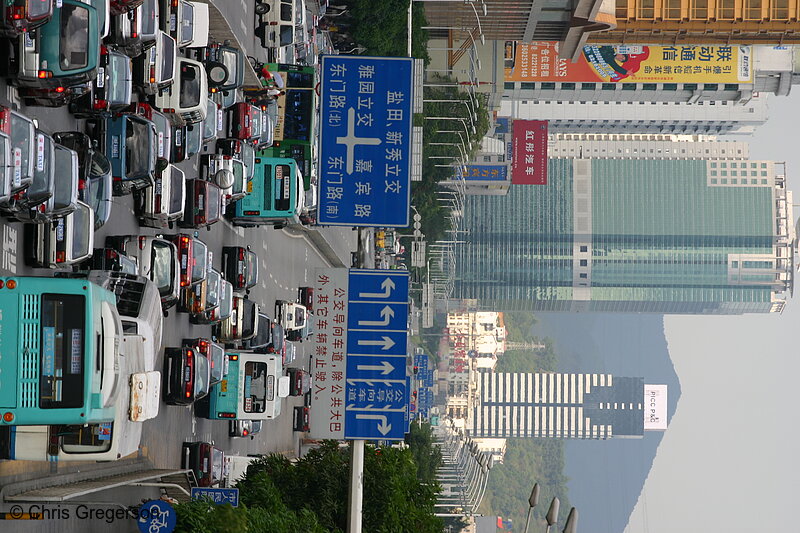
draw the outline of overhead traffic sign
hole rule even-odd
[[[402,440],[406,431],[410,387],[406,374],[408,302],[408,271],[375,270],[317,269],[314,296],[314,307],[317,318],[316,345],[314,349],[312,405],[316,408],[310,410],[311,438]]]
[[[320,112],[322,118],[319,137],[319,182],[318,223],[327,225],[404,227],[409,225],[412,132],[413,126],[413,58],[389,58],[341,55],[322,56]]]

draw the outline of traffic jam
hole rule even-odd
[[[299,362],[298,345],[315,334],[312,286],[284,287],[283,297],[267,302],[255,292],[271,275],[266,244],[259,250],[256,237],[283,228],[304,228],[316,220],[316,187],[312,157],[316,106],[314,58],[280,50],[287,33],[267,20],[275,14],[256,9],[256,25],[278,28],[278,36],[263,33],[272,63],[257,61],[226,40],[213,40],[208,3],[181,0],[7,0],[0,25],[6,60],[0,69],[13,99],[0,107],[0,213],[4,218],[4,241],[11,230],[18,236],[22,256],[11,269],[4,255],[0,285],[1,413],[0,459],[40,461],[110,461],[137,452],[145,426],[165,410],[189,407],[193,416],[226,425],[229,437],[251,439],[278,422],[286,398],[298,397],[289,416],[293,431],[308,431],[312,379]],[[180,467],[194,470],[199,486],[213,486],[221,481],[225,451],[212,441],[183,441]],[[284,24],[304,35],[315,19],[299,13]],[[177,328],[190,332],[179,342],[165,340]],[[242,237],[238,243],[217,235],[223,231]],[[135,226],[118,223],[127,215]],[[47,117],[65,117],[53,126]],[[255,73],[258,85],[246,79]]]

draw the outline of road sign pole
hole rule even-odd
[[[361,533],[362,529],[363,489],[364,456],[365,444],[365,440],[354,440],[350,442],[351,452],[350,479],[348,505],[348,518],[347,529],[348,533]]]

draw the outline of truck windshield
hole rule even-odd
[[[158,288],[162,295],[170,293],[172,288],[173,272],[174,265],[172,247],[167,244],[160,241],[154,241],[152,245],[152,253],[151,278]]]
[[[43,294],[41,308],[41,364],[39,372],[40,409],[63,408],[78,408],[84,404],[84,380],[85,320],[85,298],[80,295],[56,294]]]
[[[149,123],[144,121],[132,120],[131,117],[127,117],[128,125],[126,129],[125,152],[126,174],[128,178],[144,177],[150,174],[151,169],[150,160],[156,158],[151,143],[151,127]]]
[[[72,213],[73,223],[72,258],[81,258],[87,256],[90,251],[91,238],[94,230],[94,222],[89,207],[83,204],[79,204],[76,210]]]
[[[62,70],[74,70],[85,68],[88,63],[89,27],[89,11],[85,6],[69,4],[61,8],[60,46],[59,61]]]

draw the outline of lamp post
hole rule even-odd
[[[466,130],[466,120],[462,117],[424,117],[425,120],[454,120],[461,121]],[[476,134],[476,129],[474,125],[475,124],[471,124],[471,128],[472,134]]]
[[[531,521],[533,509],[538,505],[540,494],[540,486],[535,482],[528,500],[529,508],[523,533],[527,533]],[[557,523],[560,502],[558,498],[554,497],[551,502],[545,517],[546,526],[545,533],[549,532],[550,528]],[[576,533],[577,529],[578,511],[573,506],[568,513],[562,533]]]
[[[472,101],[470,97],[470,99],[441,99],[423,100],[424,103],[461,103],[468,107],[470,117],[471,116],[474,116],[474,120],[478,121],[478,115],[476,110],[471,105]]]

